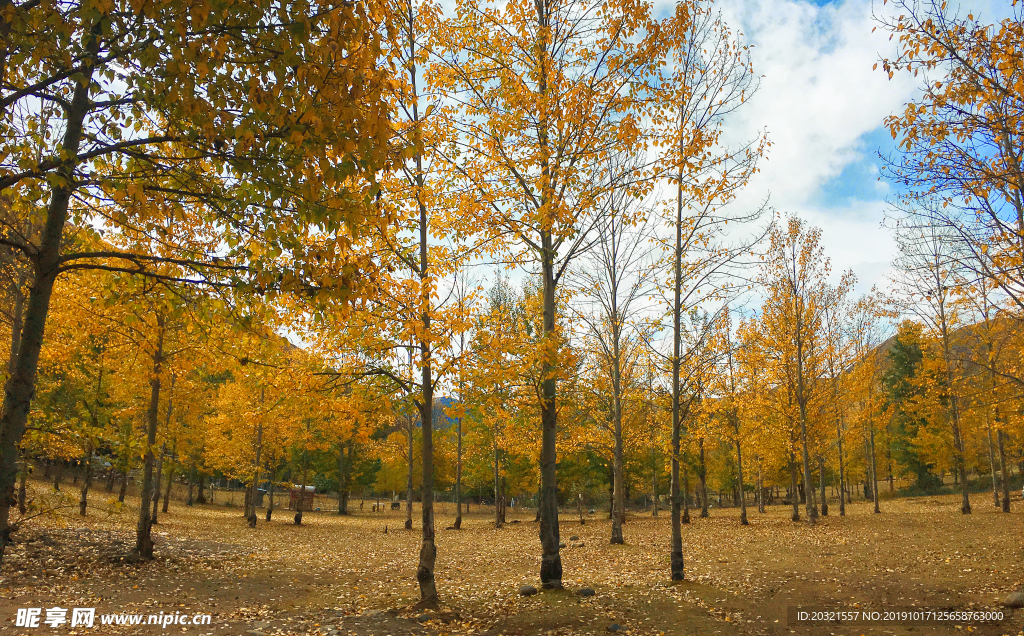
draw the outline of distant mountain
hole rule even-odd
[[[458,404],[458,400],[450,397],[440,397],[434,399],[433,418],[433,425],[435,430],[446,430],[455,425],[457,420],[449,416],[445,411],[454,405]],[[398,420],[400,416],[396,415],[394,424],[375,430],[371,437],[375,439],[385,439],[393,433],[397,432],[404,431],[404,422]],[[417,410],[414,422],[415,427],[420,427],[420,418]]]

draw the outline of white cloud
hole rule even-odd
[[[753,205],[771,194],[770,204],[781,213],[795,213],[823,229],[823,240],[836,272],[852,268],[861,280],[861,291],[882,280],[896,249],[886,230],[879,227],[885,208],[886,183],[860,189],[874,192],[878,200],[854,202],[838,209],[821,204],[824,186],[841,174],[845,166],[865,159],[861,137],[881,127],[886,116],[897,111],[915,94],[916,82],[908,74],[890,79],[880,70],[871,70],[879,55],[892,49],[887,34],[879,30],[873,33],[872,4],[861,0],[850,0],[822,6],[795,0],[723,0],[718,4],[732,29],[743,31],[745,41],[751,45],[755,73],[762,77],[759,92],[729,121],[726,137],[733,141],[748,139],[759,130],[766,130],[772,144],[758,174],[742,195],[739,205]],[[871,174],[847,178],[878,178]]]

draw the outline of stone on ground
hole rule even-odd
[[[1024,608],[1024,588],[1013,592],[1003,600],[1002,605],[1009,608]]]

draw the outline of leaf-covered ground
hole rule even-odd
[[[869,607],[880,609],[911,606],[958,609],[992,607],[1024,582],[1024,505],[1017,498],[1011,515],[997,513],[987,498],[975,497],[975,515],[961,516],[956,496],[883,501],[882,515],[873,515],[868,504],[853,503],[846,517],[828,516],[815,527],[790,522],[789,509],[778,505],[762,515],[751,509],[751,526],[740,527],[735,509],[712,510],[712,516],[683,527],[689,582],[668,584],[669,519],[666,511],[655,520],[646,513],[631,514],[625,527],[627,546],[609,546],[607,514],[590,515],[582,526],[568,513],[561,526],[565,591],[520,597],[521,584],[538,584],[539,544],[532,511],[512,511],[509,525],[495,531],[487,509],[473,506],[460,531],[449,530],[455,506],[444,504],[438,514],[438,585],[445,607],[427,614],[410,608],[418,596],[414,572],[419,546],[419,529],[403,530],[404,510],[373,513],[354,502],[355,514],[307,513],[302,527],[291,524],[291,512],[277,511],[273,521],[249,530],[238,507],[174,505],[158,518],[157,561],[136,566],[123,560],[134,541],[134,509],[107,513],[101,495],[89,516],[41,520],[20,531],[0,574],[0,634],[75,633],[70,627],[26,629],[13,626],[17,607],[97,607],[97,613],[213,613],[212,625],[205,627],[98,627],[77,633],[302,634],[401,636],[416,634],[607,634],[614,624],[630,634],[987,634],[1022,634],[1023,613],[997,625],[792,627],[786,624],[787,606]],[[587,599],[574,594],[582,586],[597,592]]]

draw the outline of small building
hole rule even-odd
[[[302,486],[294,484],[290,490],[290,495],[288,509],[293,510],[297,510],[300,496],[302,499],[302,511],[308,511],[312,510],[313,504],[313,499],[315,491],[315,486],[311,485]]]

